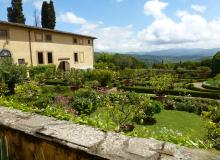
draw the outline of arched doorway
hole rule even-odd
[[[58,67],[58,70],[61,71],[69,71],[70,70],[70,66],[69,62],[66,61],[62,61],[62,63],[61,61]]]

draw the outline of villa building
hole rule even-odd
[[[30,66],[34,66],[51,64],[55,64],[58,69],[65,70],[69,70],[70,68],[85,69],[93,68],[94,60],[94,49],[93,44],[95,37],[84,35],[43,28],[36,27],[2,21],[0,21],[0,57],[12,57],[15,63],[20,64],[24,64],[26,63]]]

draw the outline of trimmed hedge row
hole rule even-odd
[[[202,86],[204,88],[212,90],[219,90],[219,88],[211,86],[207,84],[203,83]]]
[[[211,89],[211,87],[209,88],[210,87],[206,88],[202,86],[204,89],[198,88],[194,86],[190,86],[188,89],[195,91],[206,92],[219,93],[220,95],[220,90],[216,91],[218,90]]]
[[[48,72],[48,74],[50,74],[55,75],[56,71],[56,65],[50,64],[52,65],[46,65],[34,66],[29,68],[30,77],[35,77],[33,76],[37,75]]]
[[[68,86],[67,82],[63,81],[64,80],[55,79],[53,80],[46,80],[45,83],[47,85],[57,85],[64,86]]]
[[[220,93],[206,92],[199,91],[187,90],[166,90],[168,91],[164,91],[163,94],[170,95],[183,96],[187,95],[191,95],[193,97],[210,98],[213,99],[220,99]],[[155,94],[155,90],[151,88],[141,87],[126,87],[122,86],[118,88],[126,91],[133,91],[139,93],[144,93]]]

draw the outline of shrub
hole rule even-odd
[[[220,111],[218,107],[211,107],[210,112],[210,119],[215,123],[220,123]]]
[[[26,79],[27,75],[26,65],[18,65],[14,64],[12,59],[0,59],[0,82],[7,84],[9,92],[9,94],[14,94],[15,83],[16,84],[22,82]]]
[[[166,109],[173,109],[181,111],[184,111],[197,114],[199,115],[204,111],[209,111],[209,106],[212,106],[210,105],[211,103],[213,107],[214,105],[214,103],[209,102],[209,100],[206,101],[201,99],[189,98],[173,98],[170,97],[165,99],[164,104]]]
[[[104,105],[102,106],[106,106],[107,110],[107,111],[112,122],[117,126],[115,130],[118,131],[123,131],[125,130],[120,130],[126,126],[131,126],[128,128],[131,128],[133,122],[142,123],[150,123],[152,120],[154,115],[160,112],[162,108],[162,104],[159,102],[150,100],[150,98],[148,95],[132,93],[126,93],[120,92],[118,93],[112,93],[108,95],[106,95],[104,101]]]
[[[152,101],[154,100],[149,101],[149,100],[142,99],[141,103],[140,101],[141,109],[142,109],[141,112],[138,113],[140,114],[135,117],[135,121],[137,121],[139,123],[151,123],[155,121],[153,118],[153,117],[155,114],[159,114],[161,111],[163,107],[163,104],[161,102],[157,101]]]
[[[87,81],[85,82],[85,86],[88,87],[96,89],[100,86],[100,83],[96,80],[92,80],[94,81]]]
[[[171,74],[164,74],[164,75],[151,77],[149,83],[152,84],[150,85],[154,87],[154,91],[159,93],[163,93],[162,92],[171,88],[173,88],[173,84],[174,78]]]
[[[0,96],[5,95],[8,93],[8,88],[6,84],[4,83],[0,83]]]
[[[90,70],[89,72],[88,70],[87,79],[88,80],[97,80],[100,84],[102,87],[106,87],[107,85],[111,85],[112,82],[114,78],[114,72],[109,70]]]
[[[44,108],[49,104],[50,104],[52,100],[52,96],[53,95],[49,94],[44,95],[41,88],[38,84],[38,83],[31,81],[30,83],[20,84],[22,85],[17,85],[15,90],[16,94],[14,95],[15,99],[16,99],[21,102],[24,103],[40,108]]]
[[[130,99],[129,97],[133,97],[131,95],[124,93],[112,93],[110,94],[105,96],[104,101],[104,106],[106,107],[108,115],[111,120],[115,125],[116,126],[115,131],[119,132],[122,131],[129,131],[126,129],[127,130],[123,130],[127,127],[124,126],[132,126],[132,124],[131,124],[134,118],[140,111],[141,106],[136,104],[141,102],[137,100],[141,98],[134,94],[132,94],[134,99]],[[132,129],[134,129],[133,126]]]
[[[74,85],[78,85],[80,86],[84,84],[85,80],[85,71],[83,70],[75,69],[71,69],[71,71],[64,73],[64,79],[66,80],[69,85],[74,86]]]
[[[163,104],[161,102],[157,101],[151,101],[151,104],[150,102],[146,108],[145,106],[144,113],[146,117],[146,121],[147,120],[153,119],[151,118],[155,115],[153,114],[159,114],[161,111],[163,107]]]
[[[73,96],[70,103],[70,106],[74,109],[78,111],[80,115],[82,114],[89,115],[95,111],[100,105],[101,101],[101,96],[96,92],[92,90],[88,89],[81,89],[77,91],[76,91]]]
[[[36,80],[45,79],[51,79],[56,77],[56,65],[43,65],[39,66],[34,66],[29,68],[29,72],[31,80],[32,79],[38,79]],[[39,76],[40,75],[42,76]]]
[[[208,130],[208,133],[207,137],[210,142],[211,140],[211,142],[213,145],[213,147],[219,150],[220,150],[220,123],[215,123],[210,121],[207,126]]]

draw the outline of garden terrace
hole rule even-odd
[[[81,159],[86,160],[92,159],[96,160],[113,159],[117,160],[128,159],[145,160],[158,159],[163,160],[167,159],[180,160],[186,160],[190,159],[195,160],[208,160],[206,159],[219,160],[220,155],[202,150],[198,150],[181,147],[179,147],[173,144],[152,139],[144,139],[127,137],[116,133],[108,132],[103,132],[97,129],[81,125],[74,124],[66,121],[60,121],[53,118],[38,115],[30,113],[26,113],[16,110],[8,109],[10,108],[0,107],[0,140],[3,142],[0,146],[0,156],[7,160],[12,158],[21,159],[44,158],[50,160],[61,159],[64,157],[67,159]]]

